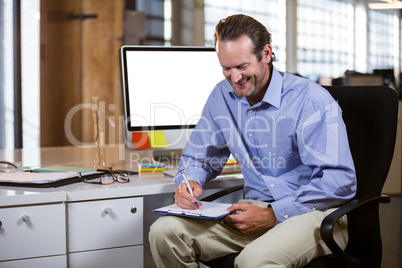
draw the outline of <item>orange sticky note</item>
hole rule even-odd
[[[148,132],[132,132],[132,141],[135,149],[144,149],[151,148]]]
[[[167,147],[167,144],[164,131],[150,131],[149,133],[149,137],[152,149],[153,148],[163,148]]]

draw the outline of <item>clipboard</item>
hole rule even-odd
[[[207,202],[203,201],[200,209],[192,210],[184,209],[175,204],[173,204],[166,206],[153,210],[153,212],[169,215],[200,218],[209,219],[219,219],[230,214],[230,212],[226,210],[233,204],[221,203]]]

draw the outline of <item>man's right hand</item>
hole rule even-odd
[[[174,200],[177,205],[182,208],[194,210],[197,209],[194,203],[198,201],[195,199],[202,195],[202,187],[196,182],[191,180],[190,179],[189,184],[192,189],[194,196],[194,197],[190,194],[185,183],[181,183],[175,190]],[[198,205],[200,206],[203,204],[200,202],[198,202]]]

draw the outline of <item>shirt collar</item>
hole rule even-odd
[[[279,73],[275,67],[273,67],[272,70],[272,75],[270,83],[266,92],[263,98],[262,102],[265,102],[269,104],[278,108],[280,107],[282,88],[282,86],[283,82],[281,74]]]

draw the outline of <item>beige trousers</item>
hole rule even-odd
[[[245,236],[239,232],[229,227],[219,220],[213,220],[171,216],[162,216],[151,226],[149,238],[152,254],[157,267],[199,267],[199,260],[209,260],[233,253],[241,252],[235,261],[235,267],[259,268],[268,267],[301,267],[317,257],[330,254],[329,250],[323,242],[320,236],[319,228],[324,217],[331,213],[335,209],[330,209],[324,212],[314,211],[298,216],[293,217],[279,224],[267,231],[251,236]],[[334,228],[335,241],[344,249],[348,241],[346,217],[340,219]]]

